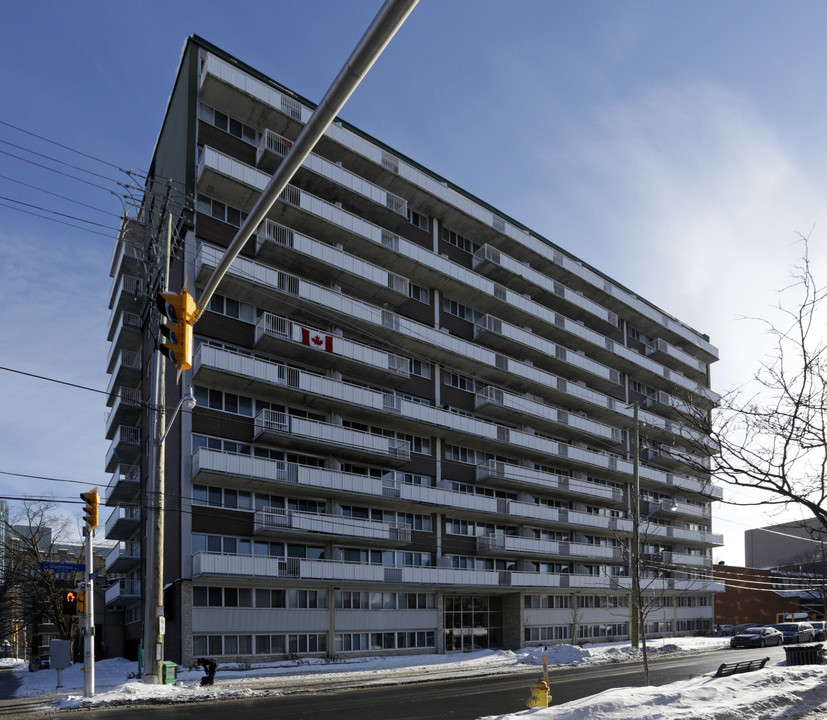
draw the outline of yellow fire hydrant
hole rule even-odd
[[[548,707],[551,699],[548,683],[544,680],[539,680],[532,686],[531,695],[526,701],[526,707],[530,709]]]

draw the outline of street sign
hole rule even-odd
[[[86,570],[86,564],[80,564],[61,562],[39,562],[39,569],[51,570],[63,573]]]

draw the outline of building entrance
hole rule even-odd
[[[494,596],[480,596],[450,595],[444,597],[444,628],[446,652],[469,652],[481,649],[501,649],[503,645],[503,624],[502,597]]]

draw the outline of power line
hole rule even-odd
[[[88,220],[64,213],[48,209],[43,207],[17,200],[4,196],[0,195],[0,200],[3,200],[21,205],[27,208],[31,208],[43,212],[52,214],[67,219],[85,223],[112,231],[117,232],[118,228],[108,226],[94,221]],[[47,216],[40,216],[45,218]]]
[[[119,218],[123,215],[98,208],[94,206],[45,189],[5,175],[0,174],[0,178],[10,181],[15,183],[47,194],[90,209],[97,212]]]
[[[34,212],[3,203],[0,203],[0,207],[5,207],[15,211],[59,224],[76,229],[82,230],[87,233],[101,236],[112,240],[116,240],[118,236],[114,236],[101,232],[70,223],[59,219],[50,217]]]
[[[146,178],[147,176],[144,171],[137,170],[126,170],[112,163],[89,154],[45,137],[10,123],[6,121],[0,120],[0,124],[4,125],[8,127],[64,149],[100,163],[111,167],[129,175],[136,172]]]

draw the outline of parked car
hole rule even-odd
[[[43,669],[50,669],[50,656],[47,654],[42,654],[38,656],[31,659],[29,665],[29,671],[32,672]]]
[[[724,636],[728,636],[733,634],[733,625],[729,624],[717,625],[717,634]]]
[[[740,625],[736,625],[732,630],[732,635],[736,635],[740,632],[742,632],[748,628],[758,627],[758,623],[743,623]]]
[[[815,631],[815,635],[814,640],[819,641],[825,641],[825,621],[809,621]]]
[[[730,644],[731,648],[746,647],[754,647],[777,646],[782,645],[784,641],[784,636],[781,631],[773,627],[752,626],[748,628],[744,628],[732,637]]]
[[[808,622],[788,622],[775,625],[773,626],[783,633],[785,643],[796,643],[811,642],[815,636],[815,631],[812,625]]]

